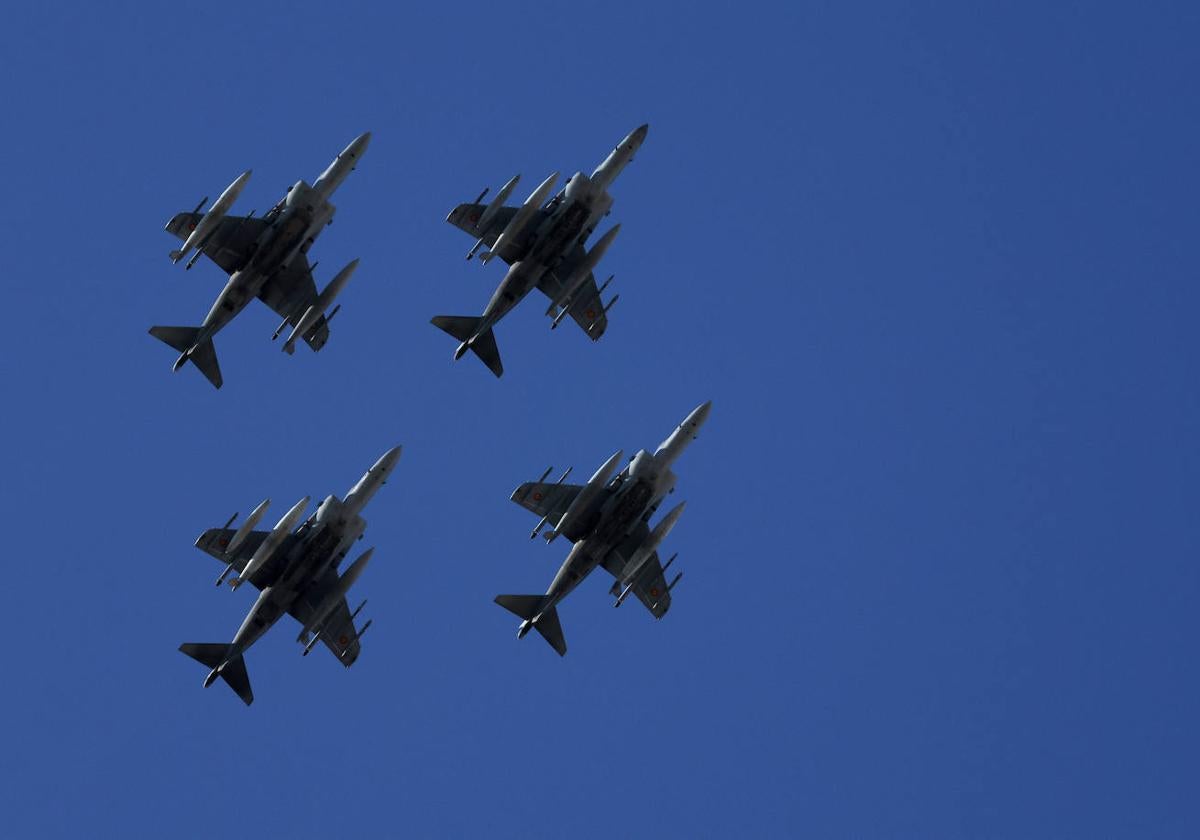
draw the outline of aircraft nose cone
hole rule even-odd
[[[640,126],[630,133],[628,140],[630,143],[636,146],[640,146],[647,137],[649,125],[647,123]]]
[[[346,150],[356,158],[361,157],[368,147],[371,137],[371,132],[367,131],[355,139]]]
[[[398,445],[388,450],[377,462],[377,467],[383,470],[389,471],[394,468],[400,457],[402,447]]]
[[[698,426],[703,424],[707,419],[711,410],[712,402],[711,399],[695,409],[688,418],[687,423]]]

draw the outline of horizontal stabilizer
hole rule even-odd
[[[567,647],[555,606],[545,610],[540,609],[546,597],[539,595],[499,595],[494,600],[498,604],[526,621],[533,621],[532,625],[560,656],[565,656]]]
[[[155,326],[150,329],[149,333],[186,356],[217,389],[221,388],[223,381],[215,351],[215,347],[211,339],[197,345],[195,341],[201,330],[193,327],[169,326]]]
[[[489,329],[482,333],[476,334],[481,318],[468,316],[435,316],[430,322],[461,342],[470,342],[469,347],[497,378],[503,375],[503,368],[493,330]]]
[[[435,316],[430,322],[461,342],[469,340],[482,319],[477,317],[463,316]]]
[[[565,656],[567,648],[560,622],[558,617],[557,608],[553,607],[543,613],[533,626],[560,656]]]
[[[150,329],[149,333],[181,353],[191,350],[199,333],[199,329],[194,327],[174,326],[155,326]]]
[[[497,378],[501,377],[503,373],[503,368],[493,330],[489,329],[478,337],[471,345],[471,349]]]
[[[216,356],[214,342],[210,339],[197,347],[189,357],[192,362],[210,382],[216,388],[221,388],[223,381]]]
[[[494,600],[498,604],[524,620],[530,620],[536,615],[544,596],[538,595],[498,595]]]
[[[227,644],[213,643],[185,643],[178,648],[182,652],[212,669],[221,668],[219,675],[247,706],[253,703],[253,697],[243,656],[239,654],[232,659],[226,661],[232,646]]]

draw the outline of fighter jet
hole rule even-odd
[[[196,546],[227,565],[215,584],[219,587],[233,571],[238,574],[229,582],[234,589],[247,581],[261,592],[231,644],[182,644],[179,650],[210,668],[203,685],[208,688],[219,676],[248,705],[254,701],[244,661],[244,652],[286,612],[303,626],[297,639],[305,657],[319,640],[325,644],[346,668],[353,664],[360,653],[360,640],[372,621],[355,630],[354,620],[366,604],[365,600],[351,613],[345,595],[364,570],[374,549],[367,549],[339,576],[337,569],[356,540],[361,538],[367,525],[360,512],[389,477],[402,451],[398,445],[384,454],[341,500],[331,494],[297,530],[292,531],[310,502],[302,498],[271,531],[253,530],[271,503],[269,499],[260,504],[239,528],[231,530],[236,514],[222,528],[206,530],[197,540]]]
[[[566,644],[557,613],[557,604],[599,565],[616,578],[610,591],[618,608],[632,592],[657,619],[666,614],[671,604],[670,592],[682,576],[679,572],[668,585],[664,576],[676,556],[660,565],[658,548],[681,516],[685,503],[676,506],[651,528],[649,522],[665,497],[674,491],[676,476],[670,467],[696,436],[710,413],[711,401],[696,408],[652,454],[641,449],[615,477],[609,479],[624,454],[620,450],[607,460],[585,485],[563,484],[570,468],[554,483],[544,483],[551,470],[547,470],[537,482],[524,483],[513,494],[511,499],[542,518],[529,537],[535,538],[545,525],[553,522],[553,529],[544,535],[549,543],[561,534],[574,544],[545,595],[498,595],[494,601],[523,620],[516,635],[521,638],[535,628],[560,656],[566,654]]]
[[[368,131],[349,144],[311,186],[301,180],[287,190],[287,195],[262,218],[227,216],[227,212],[250,176],[249,170],[232,183],[206,213],[199,212],[208,199],[202,199],[193,212],[180,212],[167,223],[166,231],[185,241],[183,246],[169,255],[176,263],[194,247],[196,251],[185,267],[189,269],[204,253],[231,277],[200,327],[154,326],[149,333],[180,352],[173,369],[177,371],[190,360],[217,389],[223,383],[212,338],[256,296],[284,319],[273,336],[274,341],[289,324],[294,328],[282,348],[291,355],[297,339],[302,339],[316,352],[329,340],[328,323],[341,306],[325,314],[356,268],[359,260],[351,261],[319,295],[306,255],[323,228],[332,223],[336,208],[329,199],[365,153],[371,137]]]
[[[552,330],[569,314],[594,342],[602,336],[607,326],[606,313],[617,300],[617,295],[604,305],[600,296],[613,277],[597,288],[592,272],[619,231],[619,224],[610,229],[591,250],[584,250],[584,243],[614,203],[607,190],[647,138],[648,125],[642,125],[623,139],[590,176],[578,171],[553,198],[546,202],[559,176],[555,171],[518,207],[503,205],[521,177],[513,177],[487,206],[480,203],[489,190],[485,189],[473,203],[458,205],[446,220],[477,239],[467,256],[468,261],[485,245],[481,263],[498,257],[511,266],[481,316],[434,316],[432,323],[461,342],[453,355],[456,361],[471,349],[498,378],[504,372],[492,328],[536,286],[551,300],[546,315],[552,318]]]

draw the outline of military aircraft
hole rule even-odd
[[[304,645],[303,653],[306,657],[317,641],[323,642],[346,668],[353,664],[360,653],[360,640],[372,621],[355,630],[354,620],[366,604],[365,600],[351,613],[345,596],[365,568],[374,549],[365,550],[340,576],[336,570],[356,540],[361,538],[367,525],[360,512],[389,477],[399,459],[402,447],[397,446],[385,453],[341,500],[331,494],[297,530],[292,531],[307,507],[310,499],[301,499],[271,531],[253,530],[271,502],[268,498],[236,530],[230,528],[237,514],[222,528],[206,530],[197,540],[196,546],[227,565],[215,584],[219,587],[232,572],[238,573],[230,582],[234,589],[247,581],[261,592],[231,644],[185,643],[179,650],[210,668],[203,684],[207,688],[220,676],[248,706],[253,700],[243,655],[285,612],[293,616],[303,627],[296,641]]]
[[[711,400],[693,410],[653,454],[643,450],[634,455],[626,467],[609,481],[624,452],[618,451],[584,485],[564,484],[570,468],[555,483],[546,483],[549,468],[538,481],[520,485],[510,498],[542,518],[529,537],[535,538],[545,525],[553,522],[553,529],[544,535],[549,543],[562,534],[574,544],[545,595],[498,595],[494,601],[522,619],[518,639],[535,628],[562,657],[567,648],[557,613],[557,604],[599,565],[616,578],[611,590],[618,608],[632,592],[659,619],[671,606],[670,592],[682,576],[680,572],[668,585],[664,575],[676,556],[660,565],[657,549],[683,513],[684,503],[678,504],[651,529],[649,521],[666,495],[673,492],[677,478],[670,467],[698,433],[711,411]]]
[[[511,266],[481,316],[434,316],[432,323],[461,342],[453,355],[456,361],[471,349],[498,378],[504,373],[493,331],[494,326],[536,286],[551,300],[546,314],[553,319],[552,330],[569,314],[593,341],[600,339],[607,326],[606,314],[618,297],[603,305],[601,294],[613,277],[598,288],[592,273],[619,230],[619,224],[608,231],[589,252],[582,246],[614,203],[607,190],[647,138],[648,125],[642,125],[623,139],[589,177],[580,171],[571,177],[560,192],[545,204],[559,176],[553,172],[520,207],[503,205],[521,177],[517,176],[507,183],[487,206],[480,203],[488,192],[486,188],[473,203],[458,205],[446,220],[477,239],[467,256],[468,261],[484,246],[488,247],[479,257],[485,263],[496,256]]]
[[[324,314],[356,269],[358,260],[349,263],[319,295],[306,255],[323,228],[332,222],[336,208],[329,199],[365,153],[371,137],[368,131],[351,142],[311,186],[301,180],[288,189],[286,196],[261,218],[228,216],[227,212],[251,174],[243,173],[204,214],[199,211],[208,200],[203,198],[194,211],[179,213],[168,222],[166,230],[185,242],[182,247],[169,253],[173,263],[183,258],[194,247],[196,252],[185,266],[189,270],[203,253],[231,276],[200,327],[154,326],[149,333],[181,353],[172,368],[177,371],[190,360],[217,389],[223,383],[212,338],[256,296],[284,319],[272,338],[276,339],[288,324],[294,328],[282,348],[292,354],[296,340],[301,338],[316,352],[328,341],[328,323],[340,308]]]

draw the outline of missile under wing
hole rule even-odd
[[[542,518],[543,522],[558,523],[584,488],[582,484],[556,483],[527,482],[519,486],[511,496],[511,500]],[[567,528],[561,534],[572,543],[583,536],[582,529]],[[538,535],[536,530],[532,536]]]
[[[666,579],[666,571],[674,560],[674,555],[664,566],[656,550],[641,562],[633,580],[627,584],[630,590],[656,618],[662,618],[670,608],[671,602],[670,591],[681,576],[677,576],[669,585]],[[617,548],[607,557],[602,565],[616,579],[609,593],[618,597],[622,594],[622,583],[630,561],[636,557],[638,550],[649,536],[649,527],[643,523],[635,529],[623,544]]]

